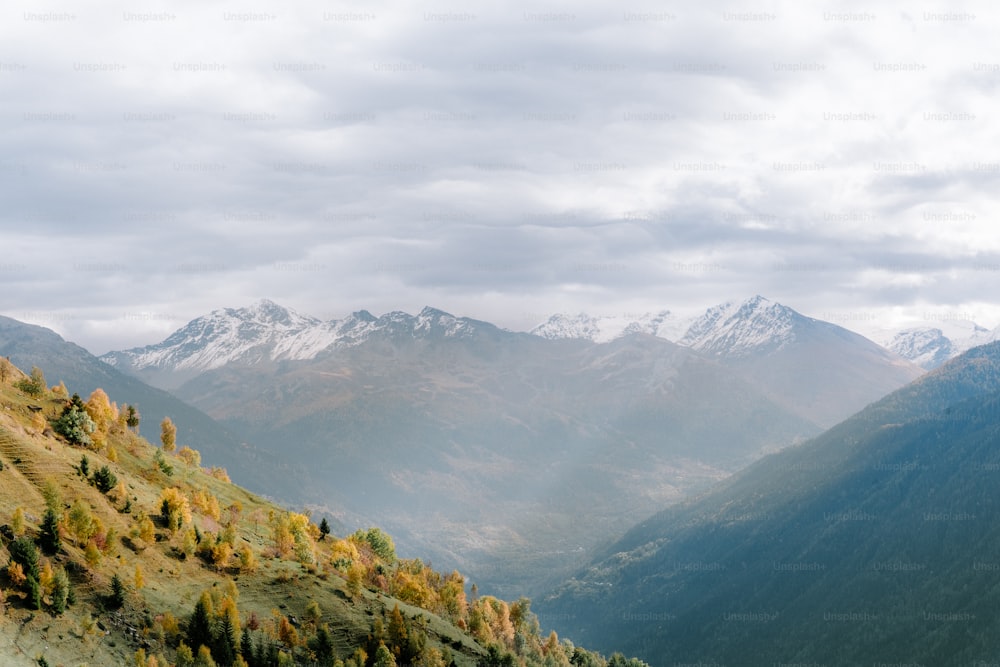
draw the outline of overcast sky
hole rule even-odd
[[[417,6],[400,2],[132,2],[4,1],[0,13],[0,313],[50,327],[95,352],[155,342],[197,315],[266,298],[319,318],[341,317],[355,310],[416,312],[425,305],[523,330],[556,312],[617,314],[667,309],[686,314],[725,300],[759,294],[860,331],[966,317],[990,327],[1000,324],[1000,233],[995,196],[1000,178],[1000,8],[988,2],[890,3],[713,2],[705,3],[486,2]]]

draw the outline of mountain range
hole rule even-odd
[[[974,349],[877,402],[808,443],[766,457],[699,498],[671,507],[636,526],[597,556],[589,565],[536,607],[558,629],[595,644],[631,648],[655,664],[912,664],[967,665],[995,659],[999,649],[996,609],[1000,596],[995,580],[1000,533],[997,475],[1000,467],[1000,342]]]
[[[427,307],[416,315],[394,312],[376,317],[365,311],[325,323],[264,300],[244,309],[221,309],[188,324],[157,345],[107,354],[102,360],[200,407],[247,442],[278,458],[287,474],[258,490],[293,503],[306,503],[348,525],[376,522],[396,534],[402,548],[430,555],[439,564],[461,568],[490,590],[535,592],[572,571],[591,548],[613,538],[624,526],[710,485],[758,457],[805,439],[919,375],[921,370],[862,337],[757,296],[743,303],[720,306],[688,325],[680,346],[661,337],[673,320],[666,312],[616,334],[604,321],[605,342],[564,335],[517,333]],[[581,502],[591,508],[584,527],[574,520]],[[241,464],[232,463],[234,475],[244,475]]]
[[[746,307],[746,303],[731,301],[708,309],[703,315],[692,317],[680,317],[668,310],[652,313],[638,313],[610,316],[581,313],[575,315],[555,314],[529,332],[550,339],[567,338],[606,342],[630,333],[643,332],[698,349],[712,348],[729,354],[743,347],[755,347],[754,334],[743,326],[733,335],[726,335],[714,327],[729,318],[733,311]],[[936,325],[879,330],[872,334],[872,339],[887,350],[926,370],[931,370],[971,348],[1000,339],[1000,327],[991,330],[968,320],[950,318],[937,320]],[[758,333],[768,341],[782,328],[779,322],[760,322]],[[777,303],[771,307],[783,308]],[[751,302],[763,298],[755,297]]]

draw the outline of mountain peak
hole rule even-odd
[[[221,312],[237,317],[241,320],[266,324],[276,324],[288,327],[299,327],[319,322],[314,318],[303,316],[293,310],[280,305],[268,299],[262,299],[246,307],[238,309],[225,309]]]
[[[795,339],[795,329],[797,324],[810,321],[795,310],[759,295],[755,296],[741,302],[731,301],[710,308],[693,322],[679,342],[694,349],[720,355],[733,356],[742,356],[764,348],[779,349]]]
[[[934,326],[920,326],[907,328],[894,332],[890,339],[882,341],[885,347],[902,357],[928,370],[936,368],[947,361],[972,348],[992,342],[1000,338],[1000,328],[992,331],[970,321],[955,320],[944,322],[936,322]]]
[[[376,321],[377,319],[372,313],[367,310],[361,309],[363,310],[356,311],[351,314],[351,318],[359,321],[372,323]]]
[[[679,320],[670,310],[662,310],[658,312],[636,313],[628,313],[620,315],[606,315],[592,316],[582,312],[575,315],[570,315],[558,313],[551,316],[544,322],[533,328],[529,333],[548,339],[582,339],[600,343],[604,343],[629,334],[645,333],[672,341],[677,341],[684,329],[685,320]]]
[[[417,316],[423,318],[428,317],[453,317],[452,315],[444,311],[429,306],[425,306]]]

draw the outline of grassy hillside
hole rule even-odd
[[[200,469],[195,450],[164,451],[138,436],[126,421],[127,413],[97,394],[83,402],[35,384],[5,359],[0,359],[0,646],[2,665],[227,665],[342,664],[355,667],[392,664],[449,665],[586,664],[601,667],[609,662],[553,636],[542,638],[528,600],[510,603],[474,593],[459,573],[440,574],[421,561],[397,559],[391,538],[376,528],[344,537],[328,536],[305,515],[287,511],[229,482],[224,469]],[[629,663],[616,655],[612,664]]]
[[[36,364],[52,382],[61,381],[85,397],[98,388],[137,407],[143,417],[138,432],[148,438],[158,438],[160,420],[169,415],[178,425],[178,441],[202,451],[206,462],[218,465],[225,461],[233,471],[234,478],[243,485],[259,489],[265,488],[269,476],[267,472],[276,464],[276,459],[249,445],[201,411],[164,391],[150,386],[109,366],[81,347],[65,340],[49,329],[0,316],[0,356],[8,357],[14,364],[26,371]],[[240,461],[240,466],[233,466],[232,461]]]

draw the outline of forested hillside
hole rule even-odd
[[[84,400],[60,384],[50,388],[38,368],[27,376],[5,359],[0,359],[0,600],[0,651],[4,665],[74,665],[205,666],[342,665],[349,667],[400,665],[605,665],[610,662],[553,635],[542,636],[527,598],[509,602],[478,594],[459,572],[441,573],[418,559],[399,559],[390,536],[375,527],[336,537],[325,520],[317,524],[308,515],[278,507],[231,483],[224,468],[201,468],[199,452],[177,444],[175,424],[164,419],[158,446],[136,435],[140,417],[124,403],[117,405],[100,389]],[[611,665],[640,664],[615,655]]]

